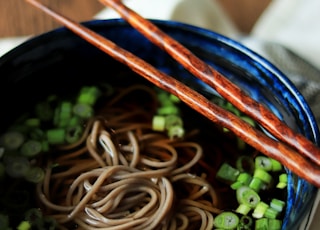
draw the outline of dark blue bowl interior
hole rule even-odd
[[[125,73],[130,70],[63,27],[32,39],[15,48],[0,59],[0,85],[1,120],[1,129],[5,129],[21,111],[27,109],[30,105],[50,92],[61,93],[66,93],[72,90],[75,86],[93,82],[97,83],[105,81],[114,84],[131,84],[136,81],[142,81],[142,78],[128,78]],[[207,30],[176,22],[153,20],[160,28],[194,52],[197,56],[211,65],[246,91],[254,98],[267,106],[291,127],[301,133],[314,142],[319,144],[319,133],[317,125],[311,111],[303,97],[291,82],[276,68],[266,60],[240,44],[228,38]],[[98,20],[83,23],[88,27],[113,41],[120,46],[130,51],[166,73],[182,81],[204,95],[209,96],[216,92],[191,75],[164,52],[152,44],[124,21],[120,19],[113,20]],[[316,188],[289,172],[288,203],[284,221],[283,229],[296,229],[310,209],[315,198]]]

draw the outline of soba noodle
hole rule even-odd
[[[155,111],[156,103],[155,91],[148,87],[139,85],[127,88],[121,92],[98,111],[97,115],[87,122],[83,136],[76,143],[59,147],[45,159],[47,166],[43,182],[37,185],[37,195],[45,214],[54,217],[63,229],[77,228],[82,229],[144,229],[212,229],[214,216],[222,211],[217,207],[218,201],[216,191],[206,179],[206,175],[197,175],[192,172],[192,168],[201,160],[203,153],[202,147],[198,143],[181,138],[171,139],[164,133],[153,131],[151,127],[152,109]],[[145,93],[150,100],[151,110],[146,110],[133,104],[126,103],[127,99],[134,96],[139,91]]]

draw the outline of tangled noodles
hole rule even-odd
[[[186,134],[186,138],[169,138],[165,133],[152,131],[151,122],[157,104],[155,91],[146,86],[136,85],[118,92],[116,96],[101,106],[96,115],[86,123],[83,136],[75,143],[68,145],[60,146],[43,159],[46,168],[44,180],[37,185],[37,195],[45,214],[55,218],[62,229],[141,229],[212,229],[215,215],[219,214],[217,193],[211,184],[207,180],[205,173],[196,174],[192,170],[201,160],[203,156],[203,149],[200,144],[192,140],[192,131]],[[148,98],[148,109],[138,105],[141,101],[134,99],[136,95],[142,95],[142,98]]]
[[[134,84],[126,87],[84,86],[76,97],[73,91],[61,98],[55,94],[49,96],[46,101],[40,101],[10,127],[0,138],[0,167],[0,186],[6,190],[0,190],[0,225],[21,230],[38,229],[115,229],[173,229],[237,229],[241,230],[252,229],[281,229],[286,203],[287,174],[280,163],[261,154],[230,132],[201,116],[170,94],[147,84]],[[241,118],[250,123],[249,118],[235,110],[233,106],[219,97],[212,97],[213,102],[228,109]]]

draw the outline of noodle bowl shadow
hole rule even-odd
[[[96,82],[105,81],[112,84],[132,84],[138,79],[134,78],[126,78],[125,74],[121,74],[125,67],[112,59],[65,28],[59,28],[29,40],[6,54],[0,59],[1,103],[1,130],[5,129],[13,120],[16,116],[50,92],[61,94],[71,91],[74,87]],[[295,87],[278,69],[255,53],[238,43],[230,39],[210,31],[176,22],[153,20],[159,27],[193,51],[197,56],[211,65],[250,94],[254,98],[267,106],[291,127],[300,132],[314,142],[320,144],[318,128],[311,111],[303,97]],[[84,23],[85,25],[149,62],[157,68],[182,81],[196,90],[207,96],[214,95],[214,91],[192,76],[164,52],[152,44],[125,22],[119,18],[112,20],[97,20]],[[316,188],[293,174],[289,171],[289,181],[287,191],[287,204],[283,226],[283,229],[297,229],[300,223],[309,213],[315,198]]]

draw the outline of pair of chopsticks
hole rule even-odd
[[[230,102],[241,111],[251,117],[279,141],[269,137],[262,132],[254,128],[233,114],[223,109],[209,101],[202,95],[196,92],[174,78],[158,70],[146,62],[107,39],[84,26],[58,13],[35,0],[26,0],[26,1],[55,19],[67,28],[82,38],[120,62],[126,65],[134,71],[155,85],[175,95],[192,108],[215,123],[228,129],[247,143],[262,153],[277,160],[297,175],[314,185],[320,188],[320,149],[313,143],[302,135],[294,131],[279,119],[264,106],[251,98],[242,90],[210,66],[201,60],[185,47],[162,31],[155,25],[124,5],[120,0],[98,0],[103,4],[112,8],[120,14],[122,18],[152,42],[164,50],[178,62],[184,66],[188,71],[214,89],[223,97]]]

